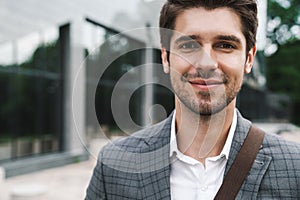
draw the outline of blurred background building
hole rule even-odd
[[[99,110],[103,115],[100,122],[109,127],[114,125],[110,108],[110,94],[113,86],[121,75],[132,68],[145,62],[146,56],[145,51],[140,49],[146,47],[147,36],[133,34],[133,32],[116,36],[114,40],[104,42],[111,36],[130,29],[145,27],[151,25],[156,26],[159,7],[163,3],[159,1],[152,2],[137,0],[126,1],[121,0],[107,1],[92,0],[88,1],[82,0],[67,1],[63,0],[40,1],[36,0],[13,1],[3,0],[0,4],[1,29],[0,34],[0,80],[1,84],[0,125],[0,165],[6,170],[6,177],[13,176],[38,170],[62,165],[88,159],[88,133],[99,134],[100,128],[96,115],[94,99],[100,73],[112,56],[117,60],[106,70],[100,83],[104,85],[104,94],[100,93]],[[135,119],[140,119],[139,111],[141,103],[136,102],[142,98],[141,94],[137,94],[132,107]],[[128,53],[125,48],[133,48],[138,49]],[[158,59],[155,54],[152,59]],[[127,52],[124,56],[121,52]]]
[[[115,105],[120,111],[127,110],[134,125],[126,123],[122,129],[131,132],[136,130],[145,125],[159,121],[173,110],[173,96],[169,86],[168,78],[163,72],[161,67],[147,68],[147,72],[134,69],[138,66],[151,63],[157,64],[161,63],[159,47],[157,36],[150,27],[157,27],[159,11],[163,2],[159,0],[115,0],[111,1],[97,0],[53,0],[49,1],[31,0],[14,1],[2,0],[0,4],[0,18],[1,22],[0,41],[0,85],[1,91],[0,100],[0,164],[5,170],[8,177],[85,160],[89,158],[89,141],[96,137],[111,137],[115,132],[119,135],[120,131],[111,107],[113,91],[116,85],[125,74],[131,79],[118,87],[120,91],[117,95],[119,102]],[[267,0],[259,0],[260,8],[260,24],[258,38],[258,54],[252,74],[246,77],[242,92],[238,99],[238,106],[244,115],[253,120],[267,121],[271,119],[288,120],[289,116],[288,97],[284,95],[278,95],[268,92],[266,85],[266,64],[263,52],[266,44]],[[144,84],[146,79],[160,84]],[[147,111],[152,108],[150,122]],[[132,94],[128,100],[128,94]]]

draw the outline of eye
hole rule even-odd
[[[237,48],[233,45],[229,43],[219,43],[221,44],[217,44],[216,47],[221,49],[230,50],[236,49]]]
[[[200,44],[195,41],[189,41],[184,43],[183,43],[179,45],[179,49],[181,50],[188,51],[192,51],[192,50],[200,48]]]

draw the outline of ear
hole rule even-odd
[[[251,71],[254,63],[254,59],[256,54],[256,46],[255,46],[251,49],[250,50],[247,55],[249,55],[246,57],[248,57],[246,62],[245,65],[244,72],[245,74],[249,74]]]
[[[170,72],[170,68],[168,59],[168,55],[167,51],[163,46],[161,49],[161,55],[163,67],[164,72],[167,74],[171,73]]]

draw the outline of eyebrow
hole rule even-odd
[[[191,35],[189,36],[182,36],[180,37],[175,40],[175,44],[176,44],[187,41],[196,40],[202,38],[199,36],[195,35]]]
[[[215,37],[215,39],[220,40],[226,41],[230,41],[240,44],[242,43],[240,38],[237,37],[233,35],[219,35]],[[192,35],[188,36],[182,36],[178,38],[175,40],[175,44],[177,44],[183,42],[192,40],[196,40],[201,39],[201,37],[197,35]]]
[[[219,35],[221,36],[217,36],[216,39],[226,41],[230,41],[240,44],[242,43],[240,38],[237,37],[233,35]]]

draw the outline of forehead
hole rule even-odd
[[[174,29],[175,33],[174,36],[179,35],[177,34],[192,35],[208,36],[225,35],[234,35],[239,38],[243,41],[245,38],[242,32],[242,26],[240,18],[234,11],[229,8],[223,7],[210,10],[201,7],[199,8],[193,8],[185,10],[177,16]]]

